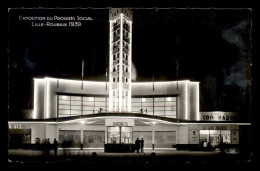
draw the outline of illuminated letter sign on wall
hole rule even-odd
[[[237,113],[233,112],[200,112],[200,120],[207,121],[232,121],[236,120]]]
[[[105,119],[105,126],[134,126],[134,119],[123,119],[116,118],[112,119]]]
[[[113,126],[128,126],[128,122],[113,122]]]

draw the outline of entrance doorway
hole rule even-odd
[[[133,142],[133,127],[125,126],[113,126],[115,127],[110,126],[112,127],[107,127],[107,143],[110,144],[132,144]]]

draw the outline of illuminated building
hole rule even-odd
[[[138,138],[143,138],[145,142],[145,148],[160,148],[197,147],[205,142],[212,142],[212,146],[218,147],[219,144],[239,144],[239,132],[240,126],[251,124],[247,123],[235,123],[237,113],[216,111],[212,112],[200,112],[199,105],[199,82],[193,82],[188,80],[184,80],[160,82],[132,82],[131,75],[132,49],[132,29],[133,19],[131,10],[127,9],[111,9],[109,12],[109,30],[110,36],[109,57],[109,83],[107,89],[107,82],[72,80],[67,79],[51,78],[47,77],[34,79],[34,108],[27,120],[21,121],[9,121],[9,135],[11,140],[15,134],[25,135],[24,144],[35,145],[39,139],[42,143],[43,139],[49,138],[52,144],[54,137],[58,140],[61,147],[86,148],[105,148],[105,151],[132,151],[134,142]],[[63,142],[71,142],[70,146],[63,146]]]

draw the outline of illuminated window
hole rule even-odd
[[[141,98],[132,98],[132,112],[136,113],[140,113],[157,116],[167,117],[172,118],[176,118],[176,97],[161,97],[147,98],[143,98],[139,97]]]
[[[82,115],[97,113],[103,112],[107,112],[108,100],[106,97],[93,97],[73,96],[69,96],[69,95],[66,97],[62,95],[57,95],[59,96],[58,105],[58,117],[68,117]]]

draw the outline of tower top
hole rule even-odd
[[[109,11],[109,20],[112,20],[116,18],[121,14],[125,14],[124,15],[128,20],[133,21],[133,14],[131,10],[126,8],[111,8]]]

